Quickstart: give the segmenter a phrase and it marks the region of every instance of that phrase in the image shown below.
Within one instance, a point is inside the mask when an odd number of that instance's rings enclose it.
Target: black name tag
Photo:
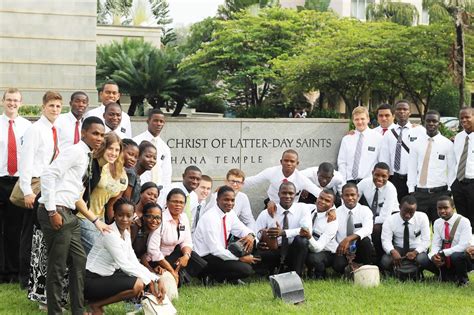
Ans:
[[[412,142],[416,140],[418,138],[416,137],[410,137],[410,142]]]
[[[161,157],[161,160],[164,160],[165,158],[165,156],[163,154]]]
[[[123,127],[120,128],[122,129],[120,129],[122,133],[125,133],[126,131],[127,130]]]
[[[363,224],[362,226],[362,223],[358,223],[354,224],[354,227],[357,228],[362,228]]]
[[[179,231],[185,231],[185,225],[180,225],[179,227]]]
[[[421,235],[421,231],[416,232],[416,230],[414,234],[415,236],[416,237],[417,237]]]
[[[438,159],[441,160],[445,160],[445,155],[439,155]]]
[[[369,146],[368,149],[368,151],[374,152],[375,151],[375,147],[373,147]]]

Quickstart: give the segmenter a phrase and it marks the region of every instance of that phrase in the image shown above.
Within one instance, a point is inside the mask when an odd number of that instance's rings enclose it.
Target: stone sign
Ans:
[[[206,174],[212,177],[218,185],[222,183],[228,170],[232,168],[241,168],[247,176],[251,176],[270,166],[278,165],[282,152],[288,149],[295,149],[299,154],[300,164],[299,169],[318,165],[323,162],[330,162],[335,163],[341,140],[348,130],[348,121],[337,119],[197,119],[169,118],[161,135],[172,151],[173,180],[179,181],[184,170],[189,165],[196,165]],[[262,198],[267,188],[263,187],[257,191],[250,192],[249,196],[253,204]],[[133,121],[133,127],[134,136],[147,129],[143,121]]]

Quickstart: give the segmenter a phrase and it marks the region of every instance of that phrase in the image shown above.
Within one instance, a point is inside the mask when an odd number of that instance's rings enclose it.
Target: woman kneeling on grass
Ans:
[[[100,235],[93,247],[87,258],[84,297],[88,300],[92,314],[104,314],[103,306],[140,296],[145,289],[145,285],[153,284],[153,281],[158,282],[158,289],[153,285],[148,286],[151,293],[161,302],[166,292],[163,281],[159,280],[159,277],[151,272],[145,267],[139,263],[132,248],[130,235],[129,231],[134,213],[134,207],[131,201],[122,197],[114,205],[114,223],[110,225],[112,232]]]

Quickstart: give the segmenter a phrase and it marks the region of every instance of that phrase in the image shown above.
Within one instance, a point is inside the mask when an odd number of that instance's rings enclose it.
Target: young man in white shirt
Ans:
[[[197,208],[199,204],[198,197],[195,191],[198,187],[200,183],[202,174],[201,170],[195,165],[187,166],[182,176],[182,182],[176,182],[172,183],[168,190],[164,190],[164,191],[159,197],[158,204],[164,209],[166,198],[169,191],[174,188],[179,188],[185,193],[186,197],[186,203],[185,207],[183,211],[187,216],[191,226],[193,226]]]
[[[148,114],[147,122],[148,130],[140,134],[133,139],[138,145],[143,141],[149,141],[154,144],[157,150],[157,163],[153,169],[144,173],[141,177],[143,182],[152,181],[158,185],[162,185],[167,190],[171,184],[172,176],[171,152],[169,147],[160,135],[166,123],[164,113],[159,109],[151,109]]]
[[[300,193],[305,190],[317,197],[321,189],[314,184],[306,177],[301,174],[296,168],[299,164],[298,153],[294,150],[290,149],[283,152],[280,162],[280,166],[271,167],[266,169],[254,176],[247,177],[244,183],[244,189],[247,190],[262,184],[269,184],[267,192],[269,200],[277,204],[279,203],[279,199],[278,194],[281,183],[288,182],[292,182],[296,188],[296,198],[299,198]]]
[[[367,108],[360,106],[354,109],[352,113],[352,120],[356,128],[355,133],[347,135],[343,137],[339,151],[337,162],[339,170],[342,176],[344,181],[357,183],[364,178],[369,177],[374,165],[378,162],[378,157],[382,140],[382,135],[368,127],[369,119],[369,114]]]
[[[92,116],[97,117],[104,121],[103,115],[108,104],[113,103],[118,103],[120,98],[119,86],[113,81],[108,80],[104,83],[99,94],[101,105],[89,111],[85,114],[85,118]],[[125,138],[132,138],[132,131],[130,117],[126,112],[122,112],[122,117],[120,125],[118,127],[119,131],[125,134]]]
[[[326,268],[332,265],[335,253],[338,245],[336,241],[336,235],[338,228],[338,224],[337,219],[333,220],[329,215],[329,211],[335,210],[334,204],[335,196],[333,190],[327,189],[323,189],[316,202],[316,208],[312,212],[312,227],[311,231],[307,229],[300,229],[300,236],[307,238],[309,242],[308,246],[309,250],[306,260],[309,274],[315,279],[324,279],[326,276]]]
[[[386,137],[384,136],[380,153],[379,160],[388,164],[390,168],[390,173],[391,175],[389,180],[393,183],[397,190],[398,200],[400,201],[404,196],[408,195],[407,178],[409,153],[411,141],[415,141],[417,137],[417,133],[421,133],[425,132],[423,127],[418,125],[415,130],[415,126],[411,124],[409,120],[411,112],[409,102],[406,100],[399,100],[395,106],[395,115],[397,123],[388,132]]]
[[[88,107],[89,103],[89,99],[86,93],[81,91],[76,91],[71,95],[71,99],[69,103],[70,107],[70,112],[66,113],[60,114],[55,123],[55,124],[58,129],[59,146],[62,151],[67,147],[74,144],[78,143],[80,141],[81,133],[82,123],[84,119],[84,115]]]
[[[25,132],[20,150],[18,167],[19,175],[19,186],[24,196],[25,211],[22,224],[20,246],[20,274],[21,286],[27,283],[29,275],[34,221],[32,209],[36,198],[40,190],[39,183],[39,179],[43,171],[58,155],[60,151],[59,149],[58,130],[56,129],[55,122],[61,111],[62,107],[62,97],[59,93],[52,91],[47,91],[43,97],[42,116]]]
[[[454,204],[452,199],[448,196],[441,196],[437,201],[437,209],[439,217],[434,223],[433,228],[433,238],[429,255],[430,260],[427,265],[421,266],[440,276],[441,281],[450,281],[457,282],[458,286],[467,286],[469,282],[467,272],[470,265],[469,258],[465,251],[469,247],[472,235],[471,232],[471,225],[468,219],[454,212]],[[453,234],[453,229],[455,229],[455,233]]]
[[[303,272],[308,250],[308,239],[299,235],[301,229],[311,229],[311,210],[314,206],[295,202],[296,188],[292,182],[286,182],[279,185],[279,202],[276,207],[276,213],[272,216],[265,210],[261,212],[256,221],[255,226],[255,232],[261,236],[264,230],[270,238],[278,238],[278,250],[270,250],[267,243],[260,241],[258,245],[259,254],[262,258],[262,264],[272,275],[277,268],[281,272],[285,269],[291,271],[295,271],[301,276]]]
[[[14,187],[18,180],[18,169],[19,151],[24,133],[31,126],[31,122],[24,118],[18,115],[18,111],[21,105],[22,100],[22,96],[19,90],[15,88],[9,88],[4,92],[2,100],[4,112],[0,117],[0,160],[0,230],[4,232],[0,237],[0,257],[3,257],[3,264],[0,264],[0,283],[7,282],[17,282],[19,271],[19,254],[20,234],[24,211],[10,202],[10,196]],[[22,284],[25,284],[25,280],[22,280]]]
[[[453,143],[448,139],[439,133],[440,115],[437,111],[431,110],[426,113],[425,120],[426,133],[422,134],[421,132],[417,134],[417,139],[410,144],[410,150],[408,168],[408,178],[407,182],[409,193],[413,192],[418,204],[418,210],[426,213],[431,223],[437,219],[436,202],[440,197],[449,194],[451,184],[454,180],[456,175],[455,168],[456,164],[453,147]]]
[[[95,117],[90,117],[84,121],[81,132],[82,141],[66,149],[48,166],[44,170],[41,176],[41,195],[39,202],[37,217],[42,230],[48,251],[48,260],[46,286],[48,294],[47,305],[49,314],[58,314],[62,313],[60,297],[62,289],[61,284],[67,268],[69,272],[69,283],[71,310],[72,314],[82,314],[84,310],[83,283],[85,269],[86,257],[81,241],[81,234],[80,223],[76,215],[76,204],[80,199],[84,189],[83,183],[87,182],[87,178],[90,174],[90,167],[92,160],[92,151],[98,149],[103,141],[104,133],[104,126],[101,120]],[[91,221],[97,226],[100,222],[97,217]]]
[[[384,270],[391,272],[394,267],[399,267],[403,259],[406,259],[421,266],[427,264],[429,260],[427,253],[430,243],[430,227],[428,218],[425,213],[416,211],[417,205],[416,200],[412,195],[407,195],[400,201],[400,212],[392,215],[387,219],[383,225],[382,232],[382,243],[385,253],[382,258],[381,265]]]
[[[218,190],[217,204],[202,216],[193,235],[193,241],[194,249],[208,264],[201,276],[204,279],[208,277],[219,282],[226,280],[232,283],[241,283],[240,279],[248,277],[254,273],[251,265],[256,263],[259,260],[252,255],[248,254],[238,257],[228,250],[229,240],[230,234],[237,236],[243,244],[246,252],[252,253],[255,240],[253,231],[246,227],[237,217],[235,212],[231,211],[234,206],[235,198],[235,194],[232,188],[228,186],[223,186]]]
[[[207,175],[202,175],[201,180],[199,185],[196,189],[195,192],[198,198],[198,204],[196,208],[196,211],[193,222],[192,231],[193,233],[199,221],[200,217],[204,214],[205,210],[209,205],[207,201],[211,191],[213,181],[211,177]]]
[[[381,104],[376,110],[378,126],[374,129],[374,131],[379,132],[382,136],[386,134],[386,132],[393,128],[394,128],[394,114],[392,106],[388,104]]]
[[[121,123],[122,118],[122,114],[121,105],[117,103],[109,103],[105,109],[103,116],[103,120],[105,125],[105,129],[106,133],[113,131],[122,139],[126,138],[126,134],[122,131],[125,129],[119,127]]]
[[[355,254],[355,262],[365,265],[370,265],[375,263],[375,250],[370,239],[373,229],[373,213],[369,208],[358,203],[359,195],[358,189],[356,183],[346,183],[342,189],[342,193],[343,205],[336,209],[336,217],[338,221],[338,230],[336,236],[336,240],[338,244],[333,264],[333,269],[337,272],[342,274],[348,263],[347,255]],[[355,244],[355,252],[351,247]]]
[[[397,198],[397,192],[395,186],[390,182],[388,180],[390,172],[389,166],[386,163],[380,162],[374,166],[371,177],[364,179],[357,184],[360,197],[359,203],[368,207],[372,210],[374,222],[374,225],[371,237],[376,253],[376,261],[378,264],[384,253],[381,240],[382,226],[386,219],[390,217],[393,212],[399,212],[399,206]]]
[[[463,131],[457,134],[454,141],[454,148],[456,163],[455,172],[456,170],[456,178],[452,185],[452,191],[457,213],[462,215],[469,219],[472,226],[474,223],[474,108],[470,107],[465,107],[460,110],[460,121],[463,128]]]
[[[226,175],[226,179],[224,184],[228,186],[233,188],[236,195],[235,204],[233,210],[237,215],[240,221],[241,221],[250,229],[254,230],[255,221],[248,196],[244,193],[240,191],[242,186],[245,182],[245,174],[242,170],[238,169],[230,169]],[[206,206],[206,210],[215,205],[216,201],[217,193],[213,193],[210,199],[209,204]]]
[[[318,166],[308,168],[299,172],[304,175],[314,183],[318,187],[321,189],[329,189],[333,190],[334,194],[336,195],[336,199],[334,203],[336,207],[341,206],[341,201],[340,196],[342,193],[342,187],[345,183],[340,172],[335,170],[333,164],[327,162],[323,162]],[[311,204],[315,204],[317,198],[308,193],[307,191],[303,191],[300,197],[299,202],[303,202]]]

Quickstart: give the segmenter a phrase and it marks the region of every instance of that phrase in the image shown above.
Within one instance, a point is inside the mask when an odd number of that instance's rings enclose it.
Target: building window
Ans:
[[[361,20],[365,20],[366,18],[366,9],[368,5],[374,3],[375,0],[352,0],[351,5],[351,17],[353,17]]]

